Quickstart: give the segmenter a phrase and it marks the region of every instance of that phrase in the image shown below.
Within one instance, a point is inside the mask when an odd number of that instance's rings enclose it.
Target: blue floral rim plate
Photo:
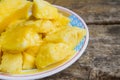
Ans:
[[[17,75],[13,76],[15,75],[0,74],[0,78],[3,79],[18,79],[16,80],[23,79],[21,80],[26,79],[24,80],[29,79],[39,79],[50,76],[61,71],[65,69],[71,65],[77,60],[79,59],[84,52],[88,44],[89,38],[89,33],[88,28],[86,24],[82,18],[78,15],[72,11],[66,8],[60,6],[54,5],[57,9],[58,8],[59,11],[66,14],[70,19],[71,20],[70,24],[71,26],[75,26],[77,27],[86,29],[87,34],[86,35],[82,40],[75,48],[75,49],[77,52],[72,58],[68,60],[64,63],[59,66],[49,70],[33,74],[23,75]]]

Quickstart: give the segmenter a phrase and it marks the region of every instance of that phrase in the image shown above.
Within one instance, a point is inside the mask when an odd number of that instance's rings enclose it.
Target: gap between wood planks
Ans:
[[[91,22],[87,21],[89,22],[86,21],[87,25],[114,25],[118,24],[119,26],[120,22],[119,20],[114,21],[116,20],[111,20],[109,21],[97,21]]]

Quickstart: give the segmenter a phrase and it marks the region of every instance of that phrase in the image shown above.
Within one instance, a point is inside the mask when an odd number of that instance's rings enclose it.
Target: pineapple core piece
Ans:
[[[43,0],[34,0],[33,3],[33,10],[32,8],[33,16],[36,17],[38,19],[56,19],[58,16],[58,12],[57,8],[56,8],[51,4]]]
[[[1,71],[11,73],[17,73],[21,72],[22,68],[22,61],[23,63],[22,58],[22,53],[18,52],[17,53],[11,52],[4,52],[2,57],[2,61],[0,66],[1,70]]]
[[[15,26],[17,27],[13,27],[9,29],[8,28],[6,32],[2,33],[1,38],[1,46],[2,50],[12,50],[19,51],[23,51],[28,48],[30,47],[39,46],[40,44],[40,39],[41,41],[39,34],[36,33],[33,29],[34,28],[31,28],[23,26]]]
[[[51,42],[61,42],[66,43],[73,49],[76,45],[77,47],[77,45],[83,38],[86,34],[86,30],[85,29],[81,29],[77,27],[68,27],[63,29],[62,29],[59,31],[55,32],[51,34],[48,34],[44,39],[44,41]]]
[[[44,68],[50,65],[60,61],[62,60],[71,54],[75,53],[74,52],[74,50],[71,50],[68,45],[61,43],[46,43],[41,46],[43,47],[40,47],[40,49],[36,57],[35,62],[36,65],[38,69]]]
[[[0,3],[0,33],[4,31],[8,25],[10,23],[16,20],[20,19],[24,19],[28,18],[29,14],[30,13],[28,13],[31,7],[31,2],[30,2],[26,0],[2,0]]]

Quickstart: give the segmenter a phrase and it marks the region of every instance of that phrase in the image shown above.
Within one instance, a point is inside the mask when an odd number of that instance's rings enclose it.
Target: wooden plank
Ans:
[[[115,24],[118,23],[116,24],[120,23],[120,0],[73,0],[75,1],[71,0],[56,0],[54,4],[58,5],[63,6],[72,10],[78,14],[82,17],[83,17],[84,20],[89,24],[95,24],[93,23],[100,24],[98,23],[103,24],[111,23]]]
[[[120,25],[101,25],[97,26],[95,25],[91,25],[90,27],[89,25],[90,33],[90,40],[89,45],[87,49],[85,54],[80,58],[82,59],[79,59],[79,64],[82,66],[88,66],[93,70],[91,70],[89,79],[92,80],[119,80],[120,78]]]

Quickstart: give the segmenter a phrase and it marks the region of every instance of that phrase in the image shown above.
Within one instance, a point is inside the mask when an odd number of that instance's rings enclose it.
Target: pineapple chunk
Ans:
[[[61,43],[45,43],[47,44],[43,44],[41,48],[40,46],[40,49],[37,56],[36,55],[35,63],[38,69],[44,68],[50,65],[60,61],[62,60],[71,54],[73,54],[74,51],[69,48],[68,45]]]
[[[12,22],[11,22],[5,30],[7,31],[8,30],[16,27],[17,26],[25,26],[21,23],[23,23],[27,20],[16,20]]]
[[[41,38],[40,37],[32,28],[23,26],[18,26],[14,27],[7,29],[7,31],[3,33],[2,32],[1,39],[1,46],[2,50],[9,50],[22,51],[30,47],[39,46],[41,41]]]
[[[70,46],[72,47],[70,48],[74,48],[76,45],[77,47],[77,45],[83,38],[86,34],[86,30],[85,29],[81,29],[76,27],[67,27],[69,28],[65,28],[61,30],[51,34],[48,34],[44,39],[44,41],[51,42],[61,42],[66,43]]]
[[[22,20],[20,24],[25,25],[23,26],[27,26],[33,28],[36,32],[41,33],[48,33],[56,30],[56,28],[54,24],[53,25],[52,21],[48,20],[38,20],[34,21],[26,21],[22,22]]]
[[[54,20],[53,21],[54,25],[58,27],[59,28],[67,26],[69,24],[70,20],[69,18],[61,14],[59,14],[58,18],[57,18]]]
[[[25,70],[32,69],[36,67],[35,64],[35,58],[38,52],[39,48],[38,45],[37,47],[33,47],[29,48],[23,52],[23,69]]]
[[[51,21],[47,20],[40,20],[35,22],[36,26],[35,25],[36,29],[38,27],[38,32],[41,33],[48,33],[54,31],[55,31],[55,27],[53,23]],[[38,24],[39,26],[37,26]]]
[[[37,54],[39,49],[39,46],[33,46],[35,47],[30,47],[23,52],[30,54],[32,56],[36,57]],[[42,45],[42,44],[41,43],[41,45]]]
[[[17,53],[15,52],[16,53],[12,52],[13,53],[9,52],[4,52],[2,57],[2,61],[0,67],[1,65],[1,71],[11,73],[17,73],[21,72],[22,68],[22,61],[23,63],[22,58],[22,53],[18,52]]]
[[[38,19],[56,19],[58,16],[58,12],[57,8],[54,7],[54,6],[47,2],[43,0],[34,0],[33,3],[33,10],[32,8],[33,16],[36,17]]]
[[[28,53],[24,52],[23,55],[23,68],[24,70],[31,69],[35,68],[35,57],[31,55]]]
[[[4,31],[8,25],[10,23],[16,20],[24,18],[24,19],[28,18],[29,14],[28,13],[31,7],[31,2],[29,2],[25,0],[2,0],[0,3],[0,33]]]

